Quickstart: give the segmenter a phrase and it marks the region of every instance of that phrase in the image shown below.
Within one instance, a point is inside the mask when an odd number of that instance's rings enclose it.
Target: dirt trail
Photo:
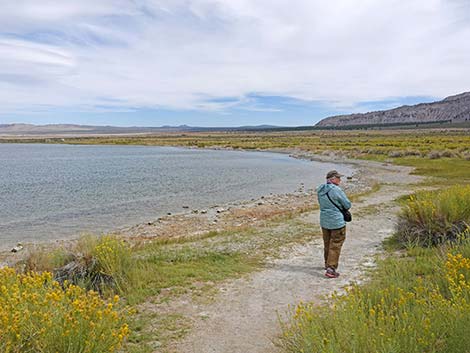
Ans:
[[[398,197],[411,192],[414,184],[419,178],[409,174],[410,169],[363,162],[360,168],[367,167],[367,177],[385,183],[379,191],[354,204],[353,210],[354,221],[348,225],[347,239],[344,245],[340,263],[341,276],[337,279],[328,279],[324,277],[323,264],[323,245],[319,234],[315,234],[307,245],[298,246],[288,251],[280,258],[269,261],[266,268],[247,277],[226,283],[221,287],[215,301],[207,305],[182,304],[178,310],[193,317],[193,326],[189,334],[174,348],[179,353],[258,353],[277,352],[272,340],[279,334],[278,315],[285,316],[289,309],[302,301],[319,301],[323,296],[341,288],[353,281],[359,282],[366,266],[374,266],[373,258],[380,250],[382,240],[393,233],[398,207],[393,201]],[[318,210],[301,216],[301,221],[318,224]]]

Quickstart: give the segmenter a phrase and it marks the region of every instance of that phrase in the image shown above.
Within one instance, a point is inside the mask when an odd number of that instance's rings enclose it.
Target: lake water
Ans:
[[[84,232],[100,233],[152,220],[169,212],[181,212],[184,204],[194,209],[260,197],[271,193],[280,194],[294,191],[303,182],[308,189],[323,181],[327,171],[336,168],[347,173],[353,172],[350,168],[331,164],[299,160],[277,153],[187,149],[179,148],[139,146],[90,146],[23,144],[0,144],[0,248],[8,248],[20,241],[47,241],[74,237]]]

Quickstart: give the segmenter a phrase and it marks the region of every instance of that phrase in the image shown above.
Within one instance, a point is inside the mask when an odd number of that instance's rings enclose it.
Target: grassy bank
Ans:
[[[467,352],[470,345],[468,327],[470,320],[470,210],[462,200],[468,200],[468,188],[455,187],[445,190],[420,193],[408,199],[400,216],[401,222],[396,236],[388,245],[394,244],[387,258],[378,262],[378,268],[370,273],[370,279],[364,286],[351,286],[344,295],[333,295],[326,305],[300,304],[290,320],[283,328],[283,334],[279,344],[285,352],[325,353],[370,352],[445,352],[453,353]],[[421,241],[413,242],[402,233],[409,234],[419,233]],[[436,242],[436,234],[448,234],[450,228],[454,231],[452,236],[442,237]],[[465,227],[451,227],[464,224]]]

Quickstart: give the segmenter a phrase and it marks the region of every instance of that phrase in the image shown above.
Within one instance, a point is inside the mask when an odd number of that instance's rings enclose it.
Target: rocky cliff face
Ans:
[[[404,106],[389,110],[357,114],[342,115],[325,118],[315,125],[319,127],[336,127],[360,125],[373,125],[405,123],[415,123],[438,122],[444,121],[459,122],[470,121],[470,92],[466,92],[458,95],[448,97],[441,101],[430,103],[426,103],[410,106]]]

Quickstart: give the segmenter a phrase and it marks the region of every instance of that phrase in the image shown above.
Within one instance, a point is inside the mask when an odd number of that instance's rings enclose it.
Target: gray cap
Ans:
[[[332,170],[328,172],[326,176],[326,179],[330,179],[335,177],[340,178],[344,176],[345,175],[340,174],[339,172],[335,170]]]

